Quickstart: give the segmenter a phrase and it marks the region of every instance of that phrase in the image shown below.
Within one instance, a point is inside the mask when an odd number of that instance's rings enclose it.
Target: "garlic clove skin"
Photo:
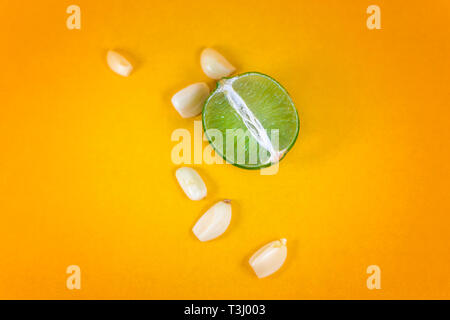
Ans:
[[[204,104],[209,95],[210,90],[207,84],[203,82],[190,85],[176,93],[172,98],[171,101],[173,105],[180,115],[185,118],[193,117],[201,113]]]
[[[229,225],[231,220],[232,213],[230,200],[224,200],[217,203],[207,210],[205,214],[199,219],[195,225],[192,230],[198,239],[203,242],[211,240],[216,238],[225,232]]]
[[[111,70],[120,75],[126,77],[130,74],[133,69],[133,67],[131,63],[124,57],[120,54],[114,51],[110,50],[107,53],[107,63]]]
[[[205,74],[209,77],[217,80],[227,76],[234,72],[237,69],[230,63],[219,53],[215,49],[207,48],[202,51],[201,56],[201,66]]]
[[[205,184],[200,175],[194,169],[187,167],[182,167],[176,170],[176,177],[181,187],[190,200],[200,200],[207,196],[207,189]]]
[[[286,239],[281,239],[269,243],[261,248],[250,258],[249,263],[258,277],[259,278],[263,278],[268,276],[279,270],[284,263],[287,255]]]

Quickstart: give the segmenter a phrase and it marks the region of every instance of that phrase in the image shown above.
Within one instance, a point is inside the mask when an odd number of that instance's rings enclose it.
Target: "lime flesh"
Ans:
[[[229,78],[224,78],[218,82],[216,90],[211,93],[204,106],[202,116],[204,132],[214,150],[228,162],[239,167],[247,169],[257,169],[269,166],[281,160],[292,147],[297,138],[299,130],[299,120],[297,111],[288,93],[277,81],[266,75],[255,72],[249,72]]]

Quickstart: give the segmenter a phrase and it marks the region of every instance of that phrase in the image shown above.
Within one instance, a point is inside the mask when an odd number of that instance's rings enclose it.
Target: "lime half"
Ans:
[[[215,151],[228,162],[239,167],[247,169],[257,169],[269,166],[280,161],[293,146],[297,138],[299,130],[299,119],[297,111],[288,93],[279,83],[269,76],[255,72],[249,72],[229,78],[224,78],[217,83],[217,88],[211,94],[205,103],[202,115],[203,127],[206,136]]]

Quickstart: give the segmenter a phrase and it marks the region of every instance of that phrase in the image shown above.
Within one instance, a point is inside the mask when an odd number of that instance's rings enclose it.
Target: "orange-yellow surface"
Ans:
[[[283,299],[348,298],[375,299],[398,298],[450,298],[450,244],[449,192],[450,186],[449,1],[255,1],[28,1],[1,1],[0,6],[0,211],[0,298],[123,299]],[[192,82],[209,81],[199,66],[199,53],[208,45],[222,52],[240,71],[259,71],[276,78],[290,93],[302,118],[299,140],[272,177],[226,165],[195,165],[208,186],[208,197],[200,202],[189,201],[173,176],[177,166],[171,162],[172,132],[179,127],[193,131],[193,119],[182,119],[171,106],[170,95]],[[203,244],[190,232],[194,223],[207,208],[221,198],[233,199],[233,218],[229,230],[219,239]],[[249,256],[263,244],[281,237],[288,238],[288,258],[282,269],[270,278],[258,280],[247,263]],[[107,68],[105,54],[112,47],[131,55],[137,69],[129,78],[120,77]],[[66,29],[66,7],[73,3],[81,7],[81,30]],[[66,267],[75,264],[81,267],[81,290],[66,289]],[[373,3],[381,6],[381,30],[368,30],[366,8]],[[366,267],[377,264],[381,270],[381,290],[368,290]]]

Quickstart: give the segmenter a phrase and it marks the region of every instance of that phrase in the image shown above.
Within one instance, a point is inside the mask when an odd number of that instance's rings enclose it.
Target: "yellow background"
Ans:
[[[234,299],[393,298],[450,298],[449,257],[450,118],[449,99],[449,1],[255,1],[24,1],[2,0],[0,4],[1,73],[0,82],[0,298]],[[176,182],[171,155],[171,133],[178,128],[193,130],[193,119],[182,119],[171,106],[170,96],[189,83],[208,80],[199,66],[199,54],[206,45],[218,49],[241,71],[259,71],[276,78],[290,93],[302,118],[299,140],[280,165],[279,174],[262,177],[258,171],[247,171],[228,165],[195,165],[207,183],[209,197],[199,202],[189,201]],[[223,197],[233,199],[233,219],[229,229],[220,239],[201,244],[190,231],[194,223],[208,207]],[[258,280],[248,265],[248,257],[263,244],[282,237],[288,238],[288,258],[282,269],[270,278]],[[110,48],[121,50],[131,56],[137,69],[129,78],[118,77],[106,66],[105,53]],[[66,266],[73,264],[81,266],[81,290],[66,290]],[[66,29],[66,7],[72,3],[81,6],[81,30]],[[366,289],[366,267],[373,264],[381,266],[381,290]],[[366,8],[373,3],[381,7],[382,30],[368,30]]]

